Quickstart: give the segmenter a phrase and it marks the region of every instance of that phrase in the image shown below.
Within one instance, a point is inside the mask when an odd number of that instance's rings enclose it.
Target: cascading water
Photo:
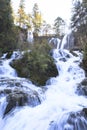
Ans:
[[[72,32],[69,32],[69,34],[66,34],[62,40],[61,47],[61,49],[72,49],[74,47],[75,43],[75,37],[74,37]]]
[[[28,106],[28,103],[26,106],[22,107],[17,107],[15,108],[3,118],[2,114],[0,114],[1,118],[0,119],[0,130],[87,130],[87,121],[83,111],[82,110],[82,109],[87,107],[87,99],[85,96],[77,95],[76,92],[77,86],[85,77],[84,71],[79,67],[79,64],[81,60],[82,55],[78,52],[74,52],[77,54],[77,57],[73,56],[68,50],[60,49],[54,49],[53,56],[55,60],[55,62],[59,72],[59,76],[50,79],[50,85],[47,85],[41,89],[46,88],[44,94],[42,94],[42,90],[36,86],[34,86],[31,82],[27,82],[25,79],[19,78],[14,76],[14,80],[16,80],[20,79],[20,80],[24,86],[24,91],[30,89],[37,91],[38,94],[39,92],[40,99],[42,95],[43,95],[43,99],[41,100],[41,104],[39,104],[33,107]],[[4,97],[5,96],[1,95],[0,101],[2,105],[0,107],[1,107],[0,112],[1,113],[4,104],[5,105],[7,104],[2,102],[6,102]],[[2,63],[2,67],[3,66],[10,70],[9,64],[5,66],[5,63],[10,63],[5,60],[3,65],[3,61]],[[5,82],[4,85],[2,83],[0,90],[3,90],[3,86],[5,89]],[[10,79],[12,77],[13,79],[13,75],[10,75]]]

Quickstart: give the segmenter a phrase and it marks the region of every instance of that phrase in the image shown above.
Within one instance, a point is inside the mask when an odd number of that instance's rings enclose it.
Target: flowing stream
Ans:
[[[78,56],[76,56],[72,55],[68,50],[63,49],[63,45],[61,49],[54,49],[53,56],[55,60],[55,63],[60,74],[56,77],[51,78],[49,82],[50,83],[45,86],[42,87],[46,89],[44,91],[43,93],[42,89],[34,85],[29,81],[25,80],[27,79],[17,77],[17,75],[14,69],[10,67],[9,63],[12,59],[12,58],[9,60],[2,57],[0,61],[0,91],[6,88],[7,87],[5,83],[4,82],[11,80],[20,80],[25,87],[26,91],[29,88],[36,91],[40,94],[39,95],[41,99],[41,104],[34,106],[36,107],[31,107],[27,105],[26,105],[22,107],[17,107],[15,108],[9,113],[4,117],[3,118],[3,114],[7,104],[5,95],[1,94],[0,99],[0,130],[87,130],[87,121],[85,117],[81,115],[81,113],[82,109],[87,107],[87,100],[86,96],[78,95],[76,91],[78,85],[85,77],[84,71],[79,67],[79,63],[80,63],[82,59],[82,54],[78,51],[73,52]]]

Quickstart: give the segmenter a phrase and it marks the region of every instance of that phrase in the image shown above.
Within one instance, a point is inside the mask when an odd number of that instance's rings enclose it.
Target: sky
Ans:
[[[36,2],[38,5],[39,9],[41,12],[43,19],[49,24],[54,24],[54,21],[58,16],[62,18],[68,23],[69,23],[69,21],[71,14],[72,0],[25,0],[25,10],[27,13],[31,13],[34,5]],[[12,2],[13,8],[15,12],[17,12],[19,5],[20,0],[11,0]]]

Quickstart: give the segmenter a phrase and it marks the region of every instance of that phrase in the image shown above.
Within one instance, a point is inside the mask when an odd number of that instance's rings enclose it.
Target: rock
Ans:
[[[86,115],[87,117],[87,108],[83,108],[83,110],[82,110]]]
[[[87,78],[85,78],[78,86],[76,92],[76,93],[80,95],[84,95],[87,96]]]
[[[48,130],[87,130],[87,108],[83,108],[81,111],[77,112],[73,112],[67,113],[61,116],[63,117],[59,120],[53,121],[51,121],[51,123],[49,125],[49,126]]]
[[[13,51],[9,51],[6,56],[7,59],[10,59],[12,55]]]
[[[81,83],[81,85],[87,86],[87,78],[85,78]]]
[[[19,106],[24,106],[26,102],[27,104],[28,100],[28,94],[25,93],[21,91],[17,91],[19,92],[13,92],[8,95],[6,99],[8,103],[5,110],[4,115],[11,111],[14,107]]]
[[[78,56],[77,53],[76,53],[72,50],[70,50],[70,52],[72,55],[77,57]]]
[[[73,126],[73,130],[87,130],[87,125],[86,121],[87,119],[87,115],[85,115],[85,112],[84,114],[83,110],[79,112],[74,112],[70,113],[69,117],[68,118],[67,123],[72,126]]]
[[[5,78],[1,78],[0,81],[0,96],[5,96],[6,98],[7,105],[4,111],[3,117],[17,107],[21,107],[26,105],[32,107],[34,107],[40,104],[44,97],[43,98],[43,93],[44,93],[42,88],[37,88],[36,86],[36,91],[33,87],[35,87],[29,80],[25,79],[13,79]],[[31,87],[32,86],[32,89]]]
[[[7,104],[4,114],[5,115],[11,111],[11,110],[17,106],[23,106],[28,105],[32,107],[33,107],[40,104],[41,103],[38,93],[35,91],[31,90],[28,92],[27,92],[23,90],[23,91],[19,89],[13,89],[15,90],[10,93],[9,92],[6,98],[8,104]]]

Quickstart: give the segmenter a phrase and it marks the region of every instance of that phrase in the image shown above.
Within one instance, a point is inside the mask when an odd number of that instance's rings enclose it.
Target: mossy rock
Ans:
[[[12,62],[11,65],[12,67],[16,69],[17,72],[19,77],[23,77],[28,78],[35,84],[39,86],[41,86],[45,85],[47,80],[52,77],[56,77],[58,74],[57,68],[55,64],[54,59],[50,56],[50,52],[51,48],[49,45],[44,43],[43,45],[43,43],[41,44],[34,45],[31,47],[31,51],[24,54],[22,58],[20,59],[18,59]]]

